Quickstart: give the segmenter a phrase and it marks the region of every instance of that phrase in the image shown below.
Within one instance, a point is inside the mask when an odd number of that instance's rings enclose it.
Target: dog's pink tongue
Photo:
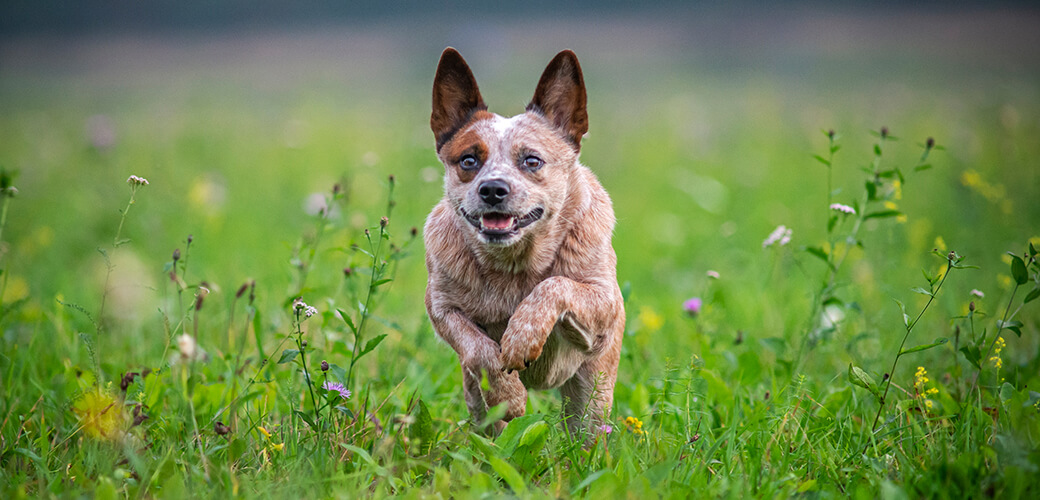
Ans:
[[[500,230],[508,229],[511,227],[513,218],[509,215],[493,213],[484,214],[482,218],[482,225],[486,228]]]

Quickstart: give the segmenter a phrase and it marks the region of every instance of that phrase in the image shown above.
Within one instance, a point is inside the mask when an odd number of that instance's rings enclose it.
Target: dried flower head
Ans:
[[[196,359],[198,352],[197,344],[194,338],[190,335],[186,334],[181,334],[177,339],[178,348],[183,359],[188,360]]]

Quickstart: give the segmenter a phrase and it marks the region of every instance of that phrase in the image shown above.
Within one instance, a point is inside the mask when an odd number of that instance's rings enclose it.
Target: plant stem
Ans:
[[[374,283],[378,280],[381,275],[379,263],[379,256],[382,246],[383,236],[385,232],[385,227],[381,224],[377,241],[372,256],[370,278],[366,297],[359,321],[354,344],[352,351],[351,361],[348,369],[346,387],[351,387],[353,372],[360,350],[362,338],[363,328],[369,315],[369,309],[374,289]],[[371,248],[371,239],[369,238]]]
[[[934,300],[953,267],[953,260],[948,257],[946,269],[941,280],[929,297],[928,301],[914,321],[908,324],[905,333],[893,362],[892,366],[889,372],[888,382],[885,386],[885,389],[879,401],[879,407],[872,426],[872,435],[876,430],[878,421],[883,411],[888,392],[892,384],[895,374],[897,364],[902,355],[903,348],[914,326],[918,323]]]
[[[985,354],[979,359],[980,367],[983,366],[988,359],[997,341],[1000,337],[1000,333],[1004,330],[1004,325],[1007,321],[1009,312],[1015,296],[1020,285],[1016,283],[1003,316],[998,327],[998,329]],[[982,373],[982,369],[980,368],[979,372],[974,379],[972,384],[966,394],[967,398],[972,396],[970,395],[974,392],[978,385],[978,381]],[[962,413],[964,408],[966,405],[967,399],[966,397],[962,404]]]

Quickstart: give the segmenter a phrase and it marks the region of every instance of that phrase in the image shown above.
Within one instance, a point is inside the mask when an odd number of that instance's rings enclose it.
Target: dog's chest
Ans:
[[[532,291],[540,279],[527,276],[504,277],[497,275],[485,276],[485,277],[473,286],[468,287],[460,302],[467,315],[478,323],[487,326],[499,323],[506,324],[519,305]],[[497,340],[501,334],[492,337]]]

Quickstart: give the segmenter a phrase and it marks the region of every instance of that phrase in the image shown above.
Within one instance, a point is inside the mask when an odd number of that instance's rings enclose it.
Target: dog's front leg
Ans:
[[[549,335],[564,313],[568,313],[580,325],[597,335],[609,335],[613,333],[611,326],[618,324],[618,319],[624,317],[620,294],[604,284],[581,283],[562,276],[553,276],[539,283],[520,304],[510,319],[508,326],[501,339],[501,366],[506,370],[524,370],[541,355],[543,347]],[[590,346],[594,339],[590,339]]]
[[[486,419],[487,408],[503,403],[509,404],[503,421],[508,421],[523,414],[526,406],[526,390],[516,373],[503,373],[499,357],[499,345],[485,334],[477,325],[458,310],[451,310],[441,314],[431,311],[430,316],[435,330],[458,354],[463,376],[463,385],[465,400],[474,423],[479,424]],[[481,388],[482,373],[486,374],[488,379],[488,390],[485,394]],[[495,422],[496,430],[500,430],[504,426],[504,422]]]

